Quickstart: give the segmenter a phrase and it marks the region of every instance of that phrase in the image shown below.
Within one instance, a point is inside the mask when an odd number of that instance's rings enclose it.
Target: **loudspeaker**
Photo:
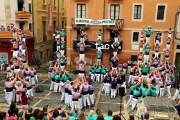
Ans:
[[[124,87],[120,87],[119,90],[120,95],[121,97],[125,96],[125,91]]]

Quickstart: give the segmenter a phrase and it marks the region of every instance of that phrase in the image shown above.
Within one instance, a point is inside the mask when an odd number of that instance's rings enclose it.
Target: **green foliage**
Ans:
[[[176,70],[175,68],[176,72],[174,76],[174,79],[179,82],[180,82],[180,80],[178,80],[178,75],[180,68],[179,70],[180,57],[180,55],[178,61],[176,65]]]

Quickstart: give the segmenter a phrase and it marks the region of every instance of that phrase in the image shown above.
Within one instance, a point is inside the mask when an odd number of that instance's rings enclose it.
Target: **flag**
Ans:
[[[30,18],[30,12],[28,11],[17,11],[17,16],[18,20],[20,18]]]
[[[13,38],[13,32],[11,31],[0,31],[0,38]],[[30,36],[31,36],[31,31],[29,30],[22,30],[22,33],[23,31],[25,35]],[[19,32],[17,30],[17,37],[19,37]]]
[[[123,26],[123,21],[125,20],[121,19],[116,19],[115,24],[115,28],[118,29],[122,28]]]

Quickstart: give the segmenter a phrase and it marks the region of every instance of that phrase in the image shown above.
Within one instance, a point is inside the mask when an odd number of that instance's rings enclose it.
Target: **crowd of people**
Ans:
[[[49,109],[48,106],[42,111],[38,109],[34,110],[34,112],[32,115],[32,108],[28,107],[28,101],[33,99],[33,95],[32,88],[38,81],[36,68],[30,68],[27,63],[26,40],[26,35],[19,30],[19,38],[16,37],[16,33],[18,30],[14,25],[13,22],[11,28],[14,37],[11,41],[14,50],[13,55],[6,70],[7,70],[7,75],[5,83],[5,99],[9,105],[13,106],[11,111],[17,112],[15,117],[19,116],[15,106],[15,101],[17,105],[21,101],[22,106],[22,110],[25,110],[26,114],[27,120],[41,119],[45,120],[54,119],[68,119],[72,120],[76,119],[85,120],[85,113],[80,110],[87,107],[95,107],[95,96],[93,88],[93,84],[94,82],[98,83],[103,82],[102,92],[104,91],[106,96],[110,96],[115,99],[118,93],[120,94],[119,88],[123,86],[125,94],[128,94],[126,89],[128,84],[131,90],[130,94],[130,98],[126,105],[132,105],[132,112],[136,108],[137,104],[142,102],[144,97],[149,96],[155,97],[159,96],[161,97],[165,95],[167,88],[167,96],[171,99],[171,91],[170,93],[171,83],[174,81],[175,67],[173,64],[168,61],[170,52],[171,33],[172,33],[171,29],[168,30],[167,47],[165,51],[165,60],[160,62],[159,53],[159,47],[160,49],[159,41],[162,39],[158,32],[156,35],[155,47],[155,57],[150,61],[149,55],[151,48],[150,40],[150,36],[153,32],[150,25],[146,31],[143,25],[143,29],[146,33],[146,42],[144,42],[144,36],[143,31],[140,36],[140,51],[138,55],[138,61],[134,61],[134,62],[130,59],[126,62],[118,64],[119,60],[117,53],[120,44],[119,37],[120,35],[117,29],[112,31],[115,37],[113,45],[112,43],[114,57],[111,58],[111,65],[110,69],[102,63],[101,38],[102,33],[100,29],[97,33],[98,35],[98,39],[97,43],[98,45],[97,58],[97,62],[90,66],[89,78],[86,75],[85,68],[86,64],[85,57],[85,39],[87,34],[84,28],[80,28],[80,41],[78,44],[80,51],[79,61],[77,62],[79,73],[76,79],[72,81],[70,72],[66,70],[65,43],[65,38],[66,34],[62,28],[61,32],[57,27],[54,35],[57,43],[56,60],[55,64],[53,65],[52,61],[49,61],[49,66],[48,77],[51,81],[50,90],[56,93],[61,94],[61,103],[65,103],[69,107],[71,107],[71,111],[68,114],[64,109],[60,109],[64,115],[59,116],[59,110],[57,106],[54,110]],[[110,110],[108,110],[108,116],[104,117],[103,116],[98,108],[95,114],[95,111],[90,111],[90,114],[88,115],[88,119],[93,120],[104,120],[118,120],[120,119],[118,115],[111,116],[114,113]],[[179,96],[179,86],[172,100],[178,100]],[[4,120],[7,118],[6,113],[0,112],[0,117]],[[3,69],[5,60],[3,58],[0,60],[1,64],[1,69]],[[128,82],[126,82],[125,74],[129,74],[129,78]],[[132,120],[134,119],[131,115],[130,118]],[[10,112],[8,117],[11,118]],[[73,113],[74,109],[75,111],[74,116]],[[142,53],[144,48],[144,54]]]

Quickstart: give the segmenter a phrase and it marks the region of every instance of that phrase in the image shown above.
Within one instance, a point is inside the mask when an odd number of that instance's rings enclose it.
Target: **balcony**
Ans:
[[[107,25],[106,24],[105,29],[111,30],[116,29],[122,29],[124,25],[124,19],[119,19],[120,21],[119,22],[115,21],[115,25]],[[116,28],[116,26],[117,26],[117,27]]]
[[[30,20],[30,12],[28,11],[18,11],[14,14],[16,14],[16,20],[19,21],[25,21]]]
[[[13,32],[11,31],[0,31],[0,39],[5,38],[13,38]],[[25,35],[30,36],[31,36],[31,31],[29,30],[22,30],[22,33],[23,31]],[[17,31],[17,39],[19,37],[19,33]]]
[[[83,24],[75,24],[75,18],[72,18],[72,28],[76,29],[80,29],[82,26],[84,29],[88,29],[89,27],[89,25]]]

